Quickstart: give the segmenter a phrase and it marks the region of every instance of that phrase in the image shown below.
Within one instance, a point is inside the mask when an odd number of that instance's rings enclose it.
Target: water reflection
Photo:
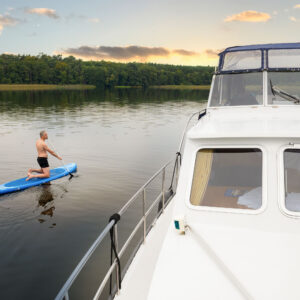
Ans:
[[[42,209],[42,211],[40,213],[41,216],[43,216],[43,218],[39,218],[38,220],[40,223],[44,223],[46,221],[44,217],[46,217],[47,216],[51,218],[53,217],[55,208],[54,203],[54,196],[51,190],[51,184],[44,184],[46,185],[41,185],[40,189],[40,193],[37,198],[38,202],[38,203],[37,207],[41,207]]]
[[[163,103],[167,101],[175,102],[182,101],[206,101],[208,96],[208,90],[169,90],[149,89],[145,90],[144,89],[130,89],[98,90],[70,91],[65,91],[61,90],[53,91],[8,91],[0,92],[0,112],[14,111],[19,107],[33,111],[41,107],[46,108],[51,108],[55,107],[58,111],[67,110],[74,108],[79,109],[83,106],[108,102],[108,103],[119,106],[127,105],[134,106],[140,104],[150,103],[153,104]]]

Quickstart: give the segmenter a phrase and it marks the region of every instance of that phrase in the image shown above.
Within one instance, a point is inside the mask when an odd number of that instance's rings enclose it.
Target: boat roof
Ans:
[[[283,138],[300,138],[300,121],[299,106],[291,108],[292,107],[280,107],[276,106],[268,107],[251,107],[237,107],[234,109],[224,109],[212,108],[208,109],[207,114],[193,127],[189,131],[187,135],[189,139],[209,139],[232,138]]]
[[[221,55],[230,52],[240,51],[259,50],[281,49],[300,49],[300,42],[296,42],[298,43],[279,43],[261,44],[251,45],[239,46],[235,46],[226,48],[225,50],[218,54]]]
[[[263,44],[250,45],[229,47],[220,53],[219,54],[220,58],[218,68],[216,74],[252,72],[260,72],[264,70],[271,71],[295,71],[300,72],[300,42],[295,43],[285,43]]]

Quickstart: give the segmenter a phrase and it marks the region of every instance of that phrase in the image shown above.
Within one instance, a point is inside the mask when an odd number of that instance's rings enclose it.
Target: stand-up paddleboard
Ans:
[[[50,177],[48,178],[33,178],[27,181],[26,182],[27,177],[26,177],[19,179],[0,185],[0,194],[4,194],[22,190],[35,186],[37,186],[57,179],[68,175],[73,172],[77,171],[77,167],[76,163],[72,163],[61,167],[55,168],[51,170],[50,171]]]

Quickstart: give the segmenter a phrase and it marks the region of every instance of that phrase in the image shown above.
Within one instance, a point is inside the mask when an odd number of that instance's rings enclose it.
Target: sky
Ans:
[[[230,46],[262,43],[293,42],[300,41],[299,33],[300,27],[300,0],[203,0],[58,0],[28,0],[0,0],[0,53],[37,55],[41,53],[52,55],[60,54],[64,56],[72,55],[83,60],[104,60],[124,62],[136,61],[186,65],[216,65],[219,51]]]

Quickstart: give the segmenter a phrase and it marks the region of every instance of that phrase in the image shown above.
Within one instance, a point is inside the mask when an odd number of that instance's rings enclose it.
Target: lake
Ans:
[[[79,165],[77,175],[69,181],[67,177],[53,182],[50,186],[39,186],[21,192],[0,196],[0,299],[53,299],[77,264],[107,223],[110,215],[118,211],[144,182],[165,163],[175,157],[184,127],[190,114],[205,107],[209,91],[194,90],[120,89],[111,91],[93,90],[86,91],[0,92],[0,135],[1,139],[0,156],[0,184],[26,176],[27,170],[32,167],[37,167],[35,144],[41,130],[47,130],[49,139],[66,163],[75,162]],[[93,280],[93,271],[86,273],[73,292],[74,299],[84,299],[83,289]],[[60,161],[50,156],[49,161],[51,167],[60,166]],[[94,260],[94,268],[101,269],[103,262]]]

